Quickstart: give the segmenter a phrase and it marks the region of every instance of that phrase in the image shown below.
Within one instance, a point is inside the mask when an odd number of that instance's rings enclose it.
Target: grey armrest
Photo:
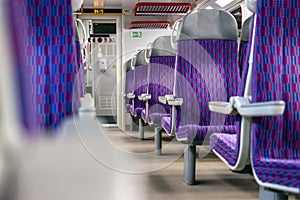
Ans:
[[[159,102],[160,102],[166,105],[177,106],[181,106],[183,102],[183,99],[181,98],[174,98],[174,96],[172,95],[167,95],[163,96],[159,96],[158,98]]]
[[[171,99],[167,101],[168,105],[175,106],[181,106],[183,103],[183,98],[174,98],[176,99]]]
[[[146,101],[151,99],[151,95],[149,94],[142,94],[137,98],[142,101]]]
[[[135,97],[135,94],[133,93],[128,93],[127,96],[127,98],[132,99],[136,98]]]
[[[209,107],[210,111],[218,113],[225,114],[230,115],[228,114],[233,114],[234,110],[234,108],[232,104],[228,102],[224,102],[212,101],[213,102],[209,102]]]
[[[148,94],[143,97],[143,101],[146,101],[151,99],[151,94]]]
[[[209,107],[211,111],[226,114],[231,114],[238,113],[242,116],[249,117],[274,116],[282,115],[284,111],[285,107],[285,102],[283,101],[272,101],[255,103],[251,103],[249,97],[231,97],[229,102],[209,102]]]
[[[144,96],[148,94],[142,94],[138,96],[138,99],[142,101]]]
[[[269,101],[267,102],[255,103],[243,104],[237,105],[237,109],[241,116],[253,117],[270,116],[275,116],[282,115],[285,109],[285,102],[283,101]]]
[[[159,96],[158,99],[160,103],[167,105],[167,101],[166,96],[169,96],[167,95],[163,96]],[[169,95],[172,96],[174,95]]]

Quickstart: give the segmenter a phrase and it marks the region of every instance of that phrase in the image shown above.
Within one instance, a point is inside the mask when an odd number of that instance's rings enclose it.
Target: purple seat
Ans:
[[[158,97],[163,96],[172,92],[173,88],[174,70],[175,60],[175,56],[151,56],[149,66],[149,79],[148,94],[150,94],[151,98],[148,102],[149,108],[147,117],[145,109],[142,114],[143,120],[155,126],[161,126],[161,117],[170,115],[170,106],[167,106],[159,102]]]
[[[297,0],[284,1],[278,0],[257,0],[256,17],[253,52],[252,102],[258,102],[277,101],[281,100],[285,101],[285,110],[282,116],[274,117],[257,117],[253,118],[252,127],[251,154],[251,158],[254,176],[261,187],[260,194],[260,199],[280,199],[287,199],[286,193],[278,192],[275,190],[295,193],[299,194],[300,188],[300,134],[299,130],[300,124],[299,116],[300,116],[299,96],[300,92],[299,84],[300,70],[299,72],[300,60],[300,19],[299,15],[300,11],[300,2]],[[274,189],[271,191],[265,190],[264,188]]]
[[[18,98],[18,109],[21,115],[22,125],[26,128],[27,132],[33,133],[36,129],[36,117],[31,114],[34,112],[34,106],[31,99],[32,95],[27,94],[32,94],[34,89],[32,84],[30,83],[31,75],[28,70],[30,66],[26,66],[26,56],[23,50],[27,48],[26,42],[27,34],[22,34],[18,34],[20,29],[25,31],[22,33],[25,33],[27,28],[26,23],[25,13],[26,7],[26,1],[24,0],[19,2],[13,1],[7,1],[7,7],[3,8],[8,10],[8,14],[7,18],[11,19],[10,23],[7,24],[7,29],[10,33],[10,40],[12,52],[14,56],[14,62],[15,69],[13,69],[16,74],[16,84],[18,89],[17,93],[19,93]]]
[[[250,124],[250,122],[248,122],[243,118],[239,115],[237,115],[236,130],[236,134],[217,133],[213,133],[210,138],[210,146],[213,152],[223,160],[229,166],[231,170],[237,171],[242,170],[245,168],[249,161],[249,151],[250,137],[250,125],[246,125],[247,123]],[[249,37],[251,21],[252,18],[248,18],[243,24],[239,54],[239,64],[242,71],[242,78],[238,93],[238,96],[247,96],[245,89],[248,71],[248,61],[250,53],[249,42]]]
[[[75,38],[76,54],[77,60],[78,74],[76,78],[76,82],[75,82],[78,86],[77,91],[78,89],[78,95],[79,93],[80,97],[84,97],[84,96],[86,93],[85,83],[84,72],[83,61],[81,52],[81,48],[78,30],[78,28],[76,24],[76,22],[74,19],[75,27]]]
[[[47,1],[20,0],[17,5],[13,3],[11,4],[14,10],[18,10],[23,16],[26,22],[18,28],[18,33],[21,26],[22,28],[22,33],[26,46],[19,50],[23,57],[20,62],[20,67],[30,78],[30,83],[33,88],[31,92],[25,94],[31,97],[32,110],[25,110],[30,113],[30,117],[33,123],[32,130],[55,130],[67,116],[72,115],[77,109],[79,105],[79,96],[77,88],[81,87],[74,84],[81,84],[75,80],[79,69],[76,53],[75,36],[71,2],[70,0],[64,1],[53,0],[50,5]],[[16,7],[21,9],[15,9]]]
[[[125,63],[126,71],[125,88],[125,108],[126,112],[133,112],[132,109],[132,99],[128,98],[127,94],[133,93],[134,73],[134,71],[132,65],[132,59],[130,59]]]
[[[147,94],[151,95],[151,99],[148,100],[148,113],[146,113],[146,110],[143,110],[142,115],[143,120],[151,125],[160,126],[161,118],[164,116],[169,116],[170,112],[170,107],[163,104],[159,102],[158,97],[166,95],[171,93],[173,89],[175,57],[176,54],[174,49],[171,46],[171,36],[161,36],[154,41],[151,48],[150,53],[149,65],[148,82]]]
[[[139,139],[144,139],[144,127],[146,124],[141,117],[142,111],[146,109],[146,102],[140,99],[140,96],[147,93],[148,79],[148,63],[145,56],[146,50],[140,50],[134,58],[133,64],[134,66],[134,80],[133,87],[132,104],[131,109],[128,105],[133,121],[138,118],[139,128]]]
[[[172,47],[171,42],[171,36],[161,36],[154,41],[150,50],[149,51],[150,56],[149,63],[148,83],[147,94],[150,97],[147,101],[145,98],[146,104],[146,109],[142,110],[141,116],[144,121],[150,125],[155,127],[155,149],[156,155],[161,155],[161,119],[164,117],[170,117],[171,107],[160,102],[159,101],[159,97],[164,95],[171,94],[173,89],[174,79],[175,58],[176,52]]]
[[[237,25],[233,16],[226,12],[214,10],[195,10],[184,17],[179,30],[179,35],[176,65],[176,76],[175,89],[173,93],[176,101],[180,104],[180,97],[184,100],[181,106],[174,106],[176,110],[171,117],[164,117],[162,120],[162,126],[169,135],[175,134],[177,139],[187,144],[187,150],[185,150],[185,183],[192,185],[195,183],[195,158],[196,150],[195,145],[202,144],[209,135],[214,132],[222,132],[231,134],[235,134],[235,116],[224,116],[212,114],[209,110],[208,102],[212,100],[223,100],[227,101],[231,95],[236,95],[239,82],[239,78],[238,59],[237,54],[238,50],[237,45]],[[197,31],[194,30],[197,26]]]
[[[134,66],[134,83],[133,87],[135,97],[133,100],[133,108],[131,114],[136,117],[141,117],[141,114],[142,110],[146,108],[146,104],[145,102],[138,99],[138,97],[142,94],[146,94],[147,92],[148,78],[148,64],[145,59],[145,50],[141,50],[136,56]]]

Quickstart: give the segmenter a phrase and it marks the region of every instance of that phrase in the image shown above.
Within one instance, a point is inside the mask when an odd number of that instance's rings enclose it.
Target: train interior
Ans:
[[[1,67],[0,82],[0,199],[6,200],[103,199],[107,200],[190,199],[223,200],[227,199],[292,200],[300,199],[300,103],[300,2],[296,0],[64,0],[22,0],[16,1],[0,0],[0,53]]]

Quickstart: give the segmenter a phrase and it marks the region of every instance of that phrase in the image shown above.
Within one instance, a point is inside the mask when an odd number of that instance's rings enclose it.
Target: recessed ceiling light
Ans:
[[[233,2],[235,0],[219,0],[215,1],[216,4],[223,8],[224,7],[229,4]]]
[[[204,9],[213,9],[213,7],[209,6],[208,6]]]

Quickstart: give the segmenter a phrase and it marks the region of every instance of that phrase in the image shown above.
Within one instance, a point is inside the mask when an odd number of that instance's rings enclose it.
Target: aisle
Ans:
[[[164,155],[160,157],[153,156],[154,141],[152,132],[146,132],[147,140],[139,141],[135,136],[136,132],[124,133],[117,129],[105,129],[103,135],[99,134],[99,128],[97,124],[85,124],[75,123],[71,120],[66,128],[55,138],[42,138],[37,144],[33,144],[24,151],[20,166],[17,199],[22,200],[97,200],[101,199],[108,200],[146,200],[151,199],[158,200],[173,199],[171,200],[218,199],[258,199],[258,187],[251,175],[231,173],[225,165],[211,154],[205,158],[197,160],[197,186],[188,186],[183,183],[183,160],[181,155],[183,151],[183,145],[164,136]]]

